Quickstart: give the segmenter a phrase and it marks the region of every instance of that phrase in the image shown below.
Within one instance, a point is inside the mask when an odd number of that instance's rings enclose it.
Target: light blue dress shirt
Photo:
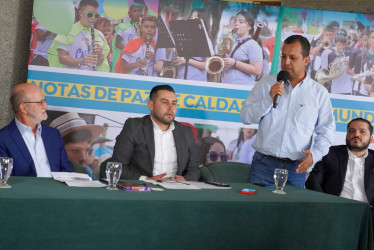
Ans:
[[[305,79],[293,88],[291,84],[287,82],[284,86],[284,92],[280,99],[277,109],[272,107],[273,101],[269,94],[271,88],[276,82],[276,75],[271,75],[261,79],[251,91],[241,111],[241,118],[243,123],[247,124],[251,124],[259,122],[259,126],[256,139],[252,146],[257,151],[263,154],[284,158],[289,158],[293,160],[302,160],[306,157],[302,150],[310,150],[313,157],[313,163],[318,162],[328,151],[333,141],[335,132],[335,123],[330,99],[326,88],[314,81],[307,75]]]
[[[37,177],[52,177],[50,167],[43,140],[41,136],[42,128],[40,124],[38,125],[36,133],[36,138],[34,135],[31,127],[26,126],[16,119],[15,120],[18,130],[19,130],[26,145],[33,160],[35,166],[36,172]]]

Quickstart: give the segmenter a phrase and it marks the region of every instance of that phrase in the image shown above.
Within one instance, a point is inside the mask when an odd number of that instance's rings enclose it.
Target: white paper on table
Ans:
[[[92,181],[82,180],[68,180],[64,182],[70,187],[105,187],[108,185],[101,183],[102,182],[96,180]]]
[[[170,181],[166,181],[158,182],[154,180],[146,180],[144,181],[152,184],[161,186],[167,189],[184,189],[195,190],[202,189],[192,184],[189,183],[191,182],[184,182]]]
[[[229,187],[222,187],[216,186],[202,182],[192,181],[187,182],[191,184],[202,189],[229,189],[233,188],[231,186]]]
[[[71,172],[52,172],[52,177],[56,180],[61,182],[72,181],[92,181],[92,179],[88,174]]]
[[[158,182],[154,180],[144,180],[144,181],[155,185],[159,185],[167,189],[189,189],[193,190],[200,189],[230,189],[233,187],[222,187],[216,186],[202,182],[192,181],[181,182],[169,181]]]

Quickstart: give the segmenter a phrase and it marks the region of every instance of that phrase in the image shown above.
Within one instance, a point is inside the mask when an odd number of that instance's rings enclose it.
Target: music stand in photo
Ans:
[[[159,16],[157,25],[158,31],[158,37],[156,47],[159,48],[175,48],[175,42],[168,27],[167,26],[164,20],[161,16]]]
[[[201,19],[190,19],[186,20],[171,20],[169,24],[172,36],[174,39],[176,48],[179,56],[184,57],[186,60],[184,76],[184,79],[187,79],[188,69],[188,62],[191,57],[211,57],[214,52],[213,51],[212,44],[210,40],[203,22]]]

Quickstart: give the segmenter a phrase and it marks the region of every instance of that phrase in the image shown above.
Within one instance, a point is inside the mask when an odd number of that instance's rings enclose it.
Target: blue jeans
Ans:
[[[268,156],[262,154],[256,151],[254,155],[250,170],[247,182],[252,183],[261,183],[267,185],[274,185],[274,179],[273,177],[275,168],[288,169],[288,177],[287,184],[298,187],[303,188],[305,184],[306,178],[306,173],[296,173],[296,169],[299,162],[295,163],[285,163],[276,161],[275,159]]]

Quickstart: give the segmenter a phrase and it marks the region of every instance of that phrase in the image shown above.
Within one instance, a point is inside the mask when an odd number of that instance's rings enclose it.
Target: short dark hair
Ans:
[[[338,22],[337,21],[333,21],[328,24],[334,27],[338,27],[339,29],[340,26]]]
[[[157,99],[157,92],[160,90],[165,90],[175,93],[174,89],[169,85],[157,85],[153,87],[150,93],[149,99],[153,101],[156,97]]]
[[[324,27],[324,33],[326,31],[334,33],[335,31],[334,26],[330,25],[328,25]]]
[[[77,130],[70,133],[64,136],[63,139],[66,146],[69,143],[74,143],[87,142],[90,144],[92,141],[92,135],[90,131],[86,129],[81,129],[83,130]]]
[[[131,5],[129,9],[130,10],[134,8],[139,8],[140,10],[143,6],[143,5],[138,3],[135,3],[131,4]]]
[[[304,58],[308,56],[309,56],[310,52],[310,44],[308,40],[308,39],[301,35],[291,35],[285,39],[284,44],[292,44],[298,42],[300,42],[302,50],[302,54]]]
[[[98,4],[97,0],[81,0],[79,4],[78,10],[79,8],[79,10],[83,8],[84,7],[88,6],[92,6],[96,8],[99,8],[99,2]]]
[[[338,35],[337,37],[336,35],[335,43],[341,42],[339,43],[346,44],[347,42],[347,38],[343,35]]]
[[[140,21],[140,25],[143,25],[145,21],[147,21],[155,23],[157,25],[158,20],[157,19],[156,17],[149,15],[145,15],[143,16],[142,16]]]
[[[372,136],[373,131],[373,127],[371,123],[367,120],[363,118],[359,117],[360,118],[356,118],[350,121],[347,126],[347,130],[348,130],[351,123],[357,121],[366,122],[368,124],[370,133]]]

